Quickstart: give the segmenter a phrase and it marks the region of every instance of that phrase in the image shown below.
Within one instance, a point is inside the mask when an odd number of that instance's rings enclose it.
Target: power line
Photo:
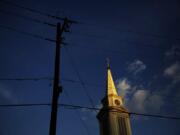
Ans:
[[[87,90],[84,82],[80,75],[80,74],[76,66],[75,65],[74,61],[72,57],[68,51],[68,50],[69,49],[65,48],[66,52],[71,63],[71,65],[73,68],[82,86],[84,91],[85,92],[87,97],[88,97],[89,101],[94,108],[95,106],[92,99]]]
[[[22,78],[18,77],[20,78],[0,78],[0,81],[34,81],[49,80],[50,81],[54,79],[51,77],[20,77]],[[82,83],[80,81],[72,79],[66,78],[62,78],[62,81],[74,83]],[[86,85],[98,87],[103,87],[103,84],[99,85],[101,84],[86,83],[84,84]]]
[[[46,80],[51,81],[54,79],[51,77],[33,77],[35,78],[31,77],[23,77],[21,78],[0,78],[0,81],[37,81]],[[175,96],[163,95],[158,93],[156,94],[161,96],[161,97],[173,100],[177,100],[180,101],[180,97],[179,96]],[[62,81],[66,82],[75,83],[81,84],[81,82],[77,80],[66,78],[62,78]],[[84,84],[84,85],[89,86],[100,88],[104,88],[103,84],[86,83],[85,83]]]
[[[157,50],[157,46],[159,49],[160,47],[162,48],[165,46],[159,46],[162,44],[158,45],[160,44],[149,43],[148,44],[146,40],[146,42],[144,41],[139,41],[139,38],[138,41],[129,41],[132,39],[117,39],[117,42],[125,43],[130,44],[136,45],[136,47],[138,43],[138,46],[143,47],[156,48]],[[107,41],[105,42],[109,41],[109,43],[113,43],[111,42],[115,40],[114,38],[107,37],[109,36],[105,37],[101,37],[97,35],[85,34],[87,33],[82,34],[76,33],[76,35],[74,33],[74,36],[79,36],[84,37],[92,38],[98,40]],[[95,41],[94,39],[93,42]]]
[[[165,40],[169,40],[170,37],[169,37],[165,35],[155,34],[151,33],[143,32],[132,30],[128,30],[116,28],[112,28],[112,26],[101,26],[103,25],[99,26],[95,24],[91,25],[93,24],[83,23],[84,25],[98,28],[101,27],[107,29],[115,31],[114,32],[129,33],[137,34],[138,36],[142,36],[156,38]],[[175,37],[171,38],[171,40],[175,40],[180,41],[180,38],[173,38]]]
[[[68,47],[75,47],[84,48],[89,50],[89,49],[94,51],[103,52],[101,51],[108,53],[116,54],[117,55],[121,55],[122,53],[127,54],[126,51],[121,51],[123,50],[119,51],[120,50],[116,51],[118,50],[112,50],[104,48],[100,48],[92,46],[85,46],[77,44],[71,43],[74,44]],[[127,50],[127,52],[128,52],[128,51]]]
[[[10,6],[16,7],[30,12],[38,14],[44,16],[52,18],[58,20],[64,20],[68,18],[56,16],[48,13],[42,12],[42,11],[27,7],[17,4],[13,2],[11,2],[7,0],[0,0],[0,2],[1,2]],[[78,23],[80,22],[76,22],[78,21],[68,19],[68,22],[71,23]]]
[[[88,128],[86,125],[86,124],[82,119],[80,115],[79,111],[75,110],[76,113],[78,118],[79,118],[80,121],[87,134],[88,135],[90,135]],[[64,91],[64,92],[67,98],[70,102],[70,104],[74,104],[73,103],[70,97],[69,96],[68,92],[65,90]]]
[[[27,11],[41,15],[52,18],[58,20],[64,20],[68,18],[56,16],[48,13],[43,12],[39,10],[27,7],[14,3],[10,1],[4,0],[0,0],[0,2],[1,2],[10,6],[16,7]],[[116,28],[117,33],[119,31],[119,32],[128,33],[133,33],[137,34],[141,36],[145,36],[157,38],[162,39],[166,39],[166,40],[170,38],[167,36],[156,34],[142,32],[130,30],[122,30],[118,30],[118,28]],[[79,23],[87,26],[90,25],[88,26],[100,27],[95,24],[91,25],[93,24],[83,23],[81,23],[77,21],[68,19],[69,22],[72,23]],[[112,30],[115,30],[111,27],[109,26],[105,26],[103,27],[107,29],[108,28]],[[178,41],[180,41],[180,38],[171,38]],[[90,35],[92,38],[92,36],[96,37],[100,37],[96,35]],[[84,35],[83,33],[82,35]]]
[[[16,28],[11,27],[3,25],[0,24],[0,26],[1,28],[16,32],[24,35],[30,36],[34,38],[40,39],[52,42],[57,42],[55,40],[50,38],[44,37],[43,36],[31,33],[16,29]],[[95,50],[93,49],[100,50],[105,52],[109,52],[114,54],[118,54],[118,55],[123,53],[127,53],[123,51],[120,51],[122,52],[113,50],[98,48],[95,47],[91,48],[86,46],[86,50],[87,48],[92,49]],[[75,44],[76,45],[72,45],[72,47],[75,46],[79,47],[83,47],[83,46]],[[62,44],[66,45],[67,44],[63,42]]]
[[[26,20],[33,21],[33,22],[45,24],[53,27],[55,27],[57,26],[48,22],[41,21],[41,20],[29,17],[15,13],[4,11],[1,9],[0,8],[0,12],[5,14],[14,15],[14,16],[22,18]],[[92,38],[107,40],[111,40],[110,38],[103,36],[102,36],[91,34],[80,33],[76,32],[76,35],[84,36]],[[129,40],[125,39],[121,39],[123,40],[119,40],[121,41],[133,44],[136,44],[136,42],[129,42]],[[145,47],[153,47],[158,48],[155,46],[150,44],[144,43],[142,43],[140,44],[149,45]],[[15,6],[15,4],[17,8],[17,6],[19,7],[17,4],[13,3],[8,1],[8,4]],[[123,32],[126,32],[133,33],[133,31],[129,31],[130,30],[126,31]],[[7,4],[5,0],[3,0],[1,1],[0,2],[5,2]],[[33,10],[35,9],[30,9],[32,10],[28,10],[31,11],[36,12]],[[40,10],[38,13],[41,13],[42,16],[42,12]],[[175,40],[180,40],[179,38]],[[63,21],[65,18],[62,18]],[[141,31],[141,35],[143,35],[142,33]],[[160,37],[162,36],[158,36],[156,37]],[[23,7],[21,6],[20,6],[21,8]],[[27,8],[22,8],[25,9]]]
[[[43,36],[31,33],[16,29],[16,28],[11,27],[0,24],[0,26],[1,28],[16,32],[24,35],[39,39],[48,41],[53,42],[57,42],[55,40],[50,38],[44,37]]]
[[[86,46],[74,43],[71,43],[74,45],[68,45],[68,47],[76,47],[85,49],[100,53],[105,54],[109,54],[117,56],[118,54],[118,56],[122,56],[122,54],[126,55],[124,56],[132,57],[135,57],[137,53],[138,54],[142,54],[143,55],[147,53],[141,51],[141,52],[137,50],[137,51],[126,49],[123,48],[119,50],[110,49],[106,48],[102,48],[94,46]],[[155,60],[150,56],[149,55],[148,59],[152,59]],[[129,53],[131,52],[131,55],[130,56],[127,54]],[[132,55],[133,54],[132,51],[134,52],[134,55]],[[157,47],[156,48],[157,50]]]
[[[90,50],[94,52],[98,52],[98,54],[100,53],[104,55],[105,53],[106,55],[109,54],[114,56],[118,56],[117,55],[122,57],[122,56],[124,57],[128,56],[129,57],[127,58],[132,57],[130,58],[137,57],[137,54],[145,56],[143,55],[150,55],[146,57],[146,59],[153,60],[154,60],[154,59],[151,54],[153,53],[150,54],[144,51],[143,52],[141,47],[140,49],[135,48],[135,50],[130,49],[132,48],[128,49],[127,50],[127,46],[126,48],[122,48],[118,50],[116,48],[116,50],[114,49],[102,48],[95,46],[87,46],[75,43],[69,43],[73,45],[68,45],[68,47],[72,47],[70,48],[76,47],[85,49]],[[155,51],[158,49],[161,49],[158,47],[153,47],[153,48],[157,49]],[[130,55],[127,53],[131,53],[131,55]],[[147,47],[147,46],[143,46],[143,47]],[[152,47],[151,46],[148,46],[148,47]],[[166,61],[161,61],[164,62]]]
[[[0,9],[0,13],[11,16],[15,17],[14,16],[25,20],[28,21],[29,21],[42,24],[47,25],[52,27],[56,27],[56,25],[45,21],[42,21],[38,19],[26,16],[25,16],[21,14],[16,13],[7,11]]]
[[[49,103],[38,103],[40,104],[36,103],[31,103],[33,104],[6,104],[2,105],[1,103],[0,107],[35,107],[38,106],[36,107],[41,106],[51,106],[51,104]]]
[[[130,115],[135,115],[145,117],[163,118],[165,119],[180,120],[180,117],[175,116],[163,115],[157,114],[141,113],[131,112],[121,111],[121,113],[127,113]],[[2,105],[1,103],[0,107],[32,107],[47,106],[51,106],[51,104],[49,103],[41,103],[37,104],[33,103],[35,104],[6,104]],[[98,111],[102,109],[98,108],[90,107],[78,105],[66,104],[57,104],[60,106],[64,107],[68,109],[85,109],[94,111],[94,110]],[[120,113],[118,110],[116,111],[112,111],[115,112]]]
[[[55,40],[50,38],[44,37],[43,36],[32,33],[26,32],[15,28],[3,25],[0,24],[0,26],[1,28],[16,32],[21,34],[29,36],[35,38],[48,41],[53,42],[57,42]],[[94,47],[92,48],[86,46],[86,48],[92,49],[95,50],[93,49],[104,51],[105,52],[109,52],[114,54],[118,54],[118,55],[122,53],[123,52],[124,53],[126,52],[122,51],[121,52],[119,51],[112,50],[99,48]],[[76,44],[71,47],[75,46],[80,47],[84,47]],[[66,45],[65,44],[64,41],[62,44]]]
[[[24,78],[0,78],[0,81],[33,81],[46,80],[53,80],[53,78],[47,77],[39,77],[37,78],[28,77]]]

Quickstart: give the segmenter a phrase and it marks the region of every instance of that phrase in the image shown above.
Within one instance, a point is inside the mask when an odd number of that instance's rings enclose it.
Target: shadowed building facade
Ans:
[[[97,117],[99,121],[100,129],[100,135],[130,135],[132,134],[131,131],[130,123],[128,111],[124,106],[123,101],[123,97],[119,96],[116,89],[112,76],[111,71],[109,66],[108,64],[107,71],[107,77],[106,90],[106,94],[104,98],[103,98],[101,102],[102,102],[103,106],[99,113],[98,113]]]

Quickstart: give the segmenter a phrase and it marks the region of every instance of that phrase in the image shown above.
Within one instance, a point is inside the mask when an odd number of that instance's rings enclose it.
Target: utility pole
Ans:
[[[61,56],[60,58],[61,52],[61,46],[63,42],[63,40],[62,36],[63,32],[69,32],[69,21],[65,18],[63,23],[61,27],[61,24],[59,23],[57,23],[57,27],[56,40],[56,46],[55,57],[54,74],[53,91],[52,103],[51,110],[51,117],[50,122],[49,135],[56,135],[56,130],[57,118],[58,106],[58,102],[59,96],[62,91],[62,87],[59,81],[60,79],[60,60]]]

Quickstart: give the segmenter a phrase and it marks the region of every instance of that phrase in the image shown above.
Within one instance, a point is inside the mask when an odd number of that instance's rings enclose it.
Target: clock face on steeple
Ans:
[[[115,99],[114,103],[115,101],[115,105],[120,106],[120,101],[117,99]]]

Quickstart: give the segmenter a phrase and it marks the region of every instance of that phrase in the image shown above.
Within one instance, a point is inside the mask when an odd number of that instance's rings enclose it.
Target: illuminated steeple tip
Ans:
[[[107,64],[107,68],[110,69],[110,59],[108,58],[106,58]]]
[[[107,85],[106,83],[107,89],[107,95],[118,95],[117,92],[113,79],[110,68],[110,64],[108,63],[110,63],[108,58],[106,59],[107,61]]]

